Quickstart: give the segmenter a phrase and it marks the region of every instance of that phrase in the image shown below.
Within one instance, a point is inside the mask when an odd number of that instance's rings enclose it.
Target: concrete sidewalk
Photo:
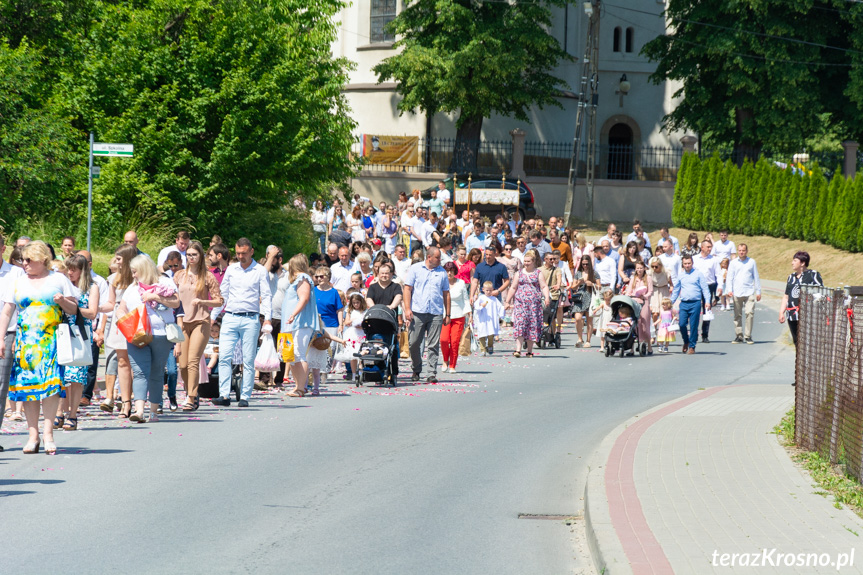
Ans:
[[[585,492],[585,512],[588,537],[598,572],[607,574],[804,573],[836,572],[836,563],[846,562],[843,572],[860,573],[863,562],[863,521],[848,509],[835,509],[831,499],[815,493],[818,489],[806,472],[795,466],[771,430],[794,403],[794,388],[789,385],[754,385],[716,387],[699,391],[646,412],[621,425],[604,440],[592,463]],[[739,554],[733,568],[725,554]],[[818,554],[801,558],[796,554]]]

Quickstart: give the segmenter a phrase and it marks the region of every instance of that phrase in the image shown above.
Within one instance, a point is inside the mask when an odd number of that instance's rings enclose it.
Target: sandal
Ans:
[[[64,431],[73,431],[77,430],[77,425],[78,419],[76,418],[68,417],[65,424],[62,427]]]
[[[65,415],[60,414],[56,416],[53,423],[53,428],[58,429],[63,428],[65,420]]]
[[[109,402],[105,401],[101,402],[99,406],[100,410],[104,412],[113,413],[114,407],[114,402],[113,400]]]
[[[22,421],[24,418],[21,412],[15,411],[10,418],[11,420],[16,421]]]
[[[513,353],[513,355],[515,358],[519,358],[521,357],[521,353],[517,351]]]
[[[37,442],[28,442],[25,446],[22,451],[23,454],[38,454],[40,447],[40,442],[37,438]]]
[[[45,441],[45,445],[44,446],[46,455],[55,455],[57,450],[57,448],[56,444],[52,441]],[[37,447],[37,452],[38,450],[38,445]]]
[[[534,357],[534,354],[531,352],[527,353],[524,355],[528,358],[530,358]]]
[[[10,407],[10,409],[6,409],[4,413],[4,419],[11,419],[12,413],[13,415],[13,411]]]
[[[195,411],[198,407],[198,402],[197,398],[188,398],[182,407],[182,412],[191,412]]]
[[[132,400],[122,401],[122,407],[118,416],[120,418],[128,418],[131,416],[132,408]],[[127,403],[129,406],[128,411],[124,408]]]
[[[286,396],[291,397],[300,398],[305,396],[306,394],[306,390],[296,389],[294,389],[287,393],[286,392]]]

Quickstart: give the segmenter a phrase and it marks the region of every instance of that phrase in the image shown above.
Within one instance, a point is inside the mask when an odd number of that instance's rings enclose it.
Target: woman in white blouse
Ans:
[[[442,327],[440,342],[444,364],[442,372],[455,373],[461,339],[465,325],[470,319],[469,291],[464,281],[457,278],[458,269],[454,262],[449,262],[443,266],[448,276],[450,288],[450,322]]]

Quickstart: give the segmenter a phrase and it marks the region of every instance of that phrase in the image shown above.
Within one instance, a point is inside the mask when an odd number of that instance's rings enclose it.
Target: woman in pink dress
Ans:
[[[528,250],[524,256],[524,268],[515,275],[507,299],[507,307],[512,307],[512,313],[514,326],[513,333],[516,338],[516,346],[514,357],[521,357],[522,346],[526,344],[526,357],[533,357],[532,351],[534,343],[540,339],[543,321],[542,314],[543,305],[548,306],[550,302],[550,296],[548,287],[536,264],[540,260],[537,250]]]
[[[650,307],[650,302],[653,291],[653,286],[651,278],[646,272],[646,267],[643,261],[639,260],[635,265],[635,271],[629,281],[625,290],[625,294],[632,298],[641,305],[641,311],[638,320],[638,326],[639,340],[648,344],[648,354],[652,354],[652,347],[650,329],[652,318]]]

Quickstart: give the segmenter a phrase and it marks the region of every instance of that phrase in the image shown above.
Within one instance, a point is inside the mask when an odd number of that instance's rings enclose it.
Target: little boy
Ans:
[[[496,297],[492,296],[493,286],[492,282],[487,281],[482,284],[483,294],[478,297],[474,304],[474,321],[476,333],[483,356],[493,354],[494,337],[499,333],[500,322],[504,314],[504,309],[501,303]]]

